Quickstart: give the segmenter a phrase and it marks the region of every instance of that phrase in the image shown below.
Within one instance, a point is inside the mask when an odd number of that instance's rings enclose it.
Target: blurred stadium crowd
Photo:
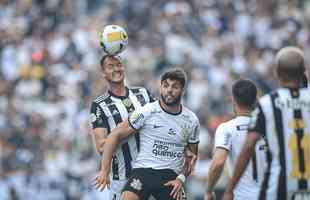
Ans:
[[[125,27],[129,35],[129,47],[122,55],[126,68],[128,85],[142,85],[150,89],[156,97],[158,82],[158,77],[163,70],[170,66],[180,66],[188,72],[189,80],[185,103],[198,114],[202,127],[200,149],[200,156],[195,173],[188,182],[189,200],[201,200],[205,189],[203,184],[212,152],[212,140],[215,129],[220,122],[231,117],[230,88],[233,81],[240,77],[249,77],[261,88],[261,94],[269,91],[276,86],[270,66],[276,50],[285,45],[297,45],[305,50],[306,58],[310,59],[310,28],[310,1],[270,0],[134,0],[0,0],[0,194],[0,199],[44,199],[48,200],[77,199],[99,199],[100,194],[91,187],[90,181],[98,168],[99,156],[95,153],[90,133],[89,110],[91,99],[105,91],[105,84],[101,79],[99,71],[99,59],[103,52],[99,47],[98,32],[105,24],[117,24]]]

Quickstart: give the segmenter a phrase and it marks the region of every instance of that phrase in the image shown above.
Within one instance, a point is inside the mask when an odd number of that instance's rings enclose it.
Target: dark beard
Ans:
[[[181,99],[181,95],[178,96],[175,100],[171,102],[167,102],[163,95],[161,93],[161,98],[164,103],[168,106],[174,106],[180,103]]]

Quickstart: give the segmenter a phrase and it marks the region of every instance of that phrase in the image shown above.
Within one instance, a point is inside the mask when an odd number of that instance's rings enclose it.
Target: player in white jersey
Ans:
[[[234,175],[229,183],[225,193],[224,199],[228,200],[232,199],[232,191],[236,186],[246,167],[253,151],[256,143],[262,135],[265,138],[267,146],[267,166],[266,171],[259,195],[259,200],[297,200],[299,199],[306,200],[310,199],[310,92],[309,88],[302,88],[302,81],[305,70],[305,59],[302,51],[295,47],[287,47],[280,50],[276,57],[276,72],[281,87],[273,92],[262,97],[259,101],[257,108],[253,111],[249,128],[249,132],[246,141],[238,158]]]
[[[182,185],[185,181],[184,170],[185,157],[184,152],[186,147],[190,149],[193,153],[197,154],[199,138],[199,121],[195,114],[180,103],[184,91],[186,80],[186,76],[183,70],[178,69],[174,69],[163,74],[161,78],[160,95],[160,100],[146,105],[140,109],[138,109],[129,116],[128,120],[123,122],[109,135],[104,147],[104,152],[103,167],[96,180],[97,187],[103,188],[110,183],[108,176],[113,153],[116,147],[125,138],[139,131],[140,135],[141,149],[134,163],[134,168],[131,176],[123,190],[122,198],[126,200],[143,200],[152,195],[159,200],[167,200],[180,198]]]
[[[245,140],[250,119],[250,114],[256,103],[257,89],[254,83],[249,80],[244,80],[242,79],[235,82],[232,87],[233,101],[233,105],[235,116],[232,120],[220,124],[216,131],[215,136],[214,154],[208,174],[207,181],[207,188],[205,196],[205,200],[210,200],[215,199],[214,196],[213,190],[221,174],[227,159],[229,160],[228,165],[229,172],[231,176],[238,155]],[[260,144],[256,146],[256,150],[252,156],[252,160],[245,173],[241,179],[240,182],[234,191],[234,200],[240,200],[257,199],[259,191],[259,185],[263,176],[264,160],[264,142],[260,140]]]
[[[96,149],[102,155],[105,139],[117,125],[127,118],[129,114],[138,108],[153,100],[146,89],[141,87],[139,88],[129,88],[124,85],[124,68],[119,57],[106,55],[102,57],[100,64],[101,66],[101,71],[108,85],[108,92],[98,97],[92,102],[91,109],[91,121],[93,129],[93,134],[95,139]],[[139,136],[137,133],[135,136],[127,139],[116,151],[113,157],[111,176],[112,182],[109,191],[104,191],[105,195],[105,199],[109,200],[111,199],[116,200],[120,199],[122,189],[131,173],[132,167],[132,161],[136,158],[139,148]]]

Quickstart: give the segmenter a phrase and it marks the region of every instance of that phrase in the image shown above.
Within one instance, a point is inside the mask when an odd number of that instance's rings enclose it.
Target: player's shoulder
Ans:
[[[158,101],[153,101],[155,102],[151,102],[147,104],[146,104],[141,108],[143,108],[151,113],[155,113],[161,111],[161,109],[160,109]]]
[[[94,98],[94,100],[92,102],[96,104],[101,104],[103,102],[108,102],[112,99],[110,97],[112,96],[107,92]]]
[[[271,97],[275,95],[279,92],[279,90],[275,90],[271,92],[266,94],[259,98],[258,102],[261,107],[266,106],[264,105],[269,105],[271,102]]]
[[[187,107],[183,105],[182,104],[182,108],[183,110],[181,115],[184,117],[186,117],[191,120],[199,123],[199,120],[196,114],[191,110]]]
[[[141,107],[135,110],[137,111],[134,112],[142,114],[145,118],[147,118],[151,116],[153,116],[157,114],[161,113],[161,109],[160,111],[158,104],[158,101],[154,101],[156,102],[153,102],[146,104]]]
[[[227,121],[225,121],[223,122],[218,125],[217,130],[230,130],[230,128],[234,126],[235,122],[235,118],[231,119]]]

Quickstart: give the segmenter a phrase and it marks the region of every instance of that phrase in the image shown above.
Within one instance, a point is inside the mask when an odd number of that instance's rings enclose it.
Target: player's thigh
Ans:
[[[149,181],[153,179],[152,178],[150,171],[150,169],[139,168],[139,169],[133,169],[130,177],[125,186],[124,185],[123,193],[128,192],[134,193],[138,196],[140,200],[143,200],[148,199],[148,198],[150,195],[152,187],[152,183]]]
[[[143,200],[141,199],[140,199],[138,195],[136,193],[129,191],[125,191],[122,193],[121,200]]]

